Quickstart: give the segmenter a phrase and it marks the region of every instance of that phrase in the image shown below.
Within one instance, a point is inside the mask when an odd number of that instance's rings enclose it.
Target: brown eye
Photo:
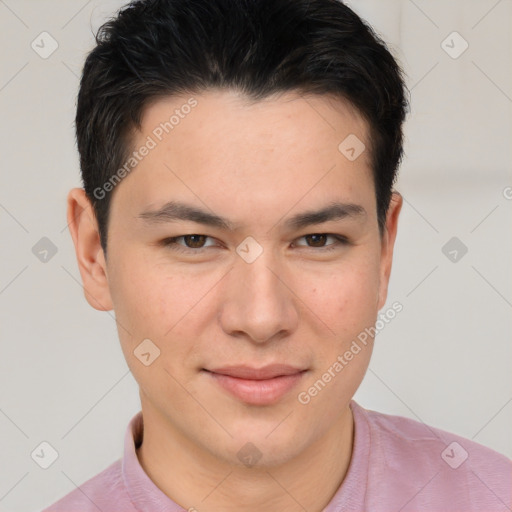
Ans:
[[[298,247],[304,247],[312,249],[319,249],[323,251],[327,251],[336,249],[349,244],[348,239],[344,236],[326,233],[317,233],[315,234],[309,234],[299,238],[299,240],[302,239],[306,240],[307,244],[305,247],[303,244],[297,244]],[[329,238],[334,239],[334,243],[326,243]]]
[[[191,234],[193,235],[186,235],[182,237],[186,243],[186,246],[190,248],[202,248],[207,237],[204,235]]]
[[[205,242],[212,237],[199,234],[189,234],[176,237],[167,238],[161,242],[162,245],[172,250],[180,252],[197,253],[210,247],[213,244],[205,245]]]
[[[312,242],[312,247],[320,247],[324,246],[326,240],[327,240],[328,236],[325,234],[310,234],[312,235],[307,235],[304,237],[308,242]]]

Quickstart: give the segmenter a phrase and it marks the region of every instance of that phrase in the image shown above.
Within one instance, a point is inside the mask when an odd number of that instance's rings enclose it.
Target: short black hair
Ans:
[[[303,94],[331,95],[346,100],[354,106],[369,126],[370,158],[374,180],[379,228],[382,235],[394,183],[403,154],[402,126],[408,107],[402,69],[384,42],[366,22],[340,0],[137,0],[125,5],[115,16],[100,27],[96,35],[96,45],[86,58],[81,78],[76,111],[76,134],[84,189],[94,208],[103,250],[107,251],[107,230],[112,187],[104,187],[130,157],[133,131],[140,128],[144,108],[157,98],[183,94],[196,94],[213,89],[235,89],[254,102],[287,91]]]

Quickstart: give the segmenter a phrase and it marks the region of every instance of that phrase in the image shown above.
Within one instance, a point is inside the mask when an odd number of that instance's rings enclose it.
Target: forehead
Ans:
[[[284,207],[305,197],[322,202],[343,198],[343,194],[373,193],[367,125],[355,108],[345,101],[328,96],[302,96],[297,93],[280,94],[258,101],[252,101],[238,92],[213,90],[202,93],[161,98],[147,106],[142,117],[141,130],[134,135],[133,146],[137,152],[144,146],[152,146],[125,180],[132,182],[132,198],[142,207],[158,207],[173,198],[185,197],[232,212],[257,204],[273,208],[281,202]],[[357,159],[350,160],[340,149],[346,139],[359,141],[365,149]]]
[[[293,147],[299,152],[330,150],[337,149],[336,141],[354,133],[367,144],[367,126],[357,110],[346,100],[326,95],[304,95],[294,92],[276,94],[258,101],[250,99],[241,93],[231,90],[209,90],[201,94],[175,96],[157,99],[145,108],[142,118],[142,137],[151,134],[160,142],[164,139],[179,139],[182,145],[188,141],[187,149],[207,139],[213,143],[201,147],[201,154],[217,153],[216,148],[229,149],[232,154],[239,149],[245,153],[255,150],[263,157],[261,149],[268,149],[278,153]]]

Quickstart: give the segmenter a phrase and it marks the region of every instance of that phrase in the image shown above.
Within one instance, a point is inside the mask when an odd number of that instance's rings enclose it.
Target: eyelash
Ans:
[[[190,248],[177,243],[177,240],[190,236],[204,236],[208,239],[213,238],[208,236],[194,233],[195,234],[189,234],[176,237],[171,237],[163,240],[162,245],[174,251],[185,253],[201,253],[212,246],[196,248]],[[349,245],[349,240],[343,236],[330,233],[311,233],[298,238],[300,239],[315,235],[320,235],[334,238],[337,242],[327,246],[321,247],[305,247],[309,249],[316,249],[325,252],[331,251],[336,249],[340,246]]]

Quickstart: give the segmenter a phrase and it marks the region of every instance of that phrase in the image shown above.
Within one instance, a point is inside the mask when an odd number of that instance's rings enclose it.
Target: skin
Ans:
[[[296,397],[319,379],[365,328],[373,326],[386,298],[402,196],[394,191],[382,237],[378,229],[375,193],[367,148],[355,161],[350,161],[337,149],[340,142],[353,133],[369,147],[366,123],[347,102],[325,96],[301,96],[291,92],[252,104],[236,92],[211,90],[194,96],[199,103],[114,189],[108,231],[108,259],[102,251],[95,216],[82,188],[71,189],[68,198],[68,219],[86,297],[92,308],[115,311],[120,341],[128,365],[138,383],[144,422],[144,440],[137,453],[142,467],[161,490],[180,505],[203,512],[280,510],[321,512],[337,491],[349,467],[353,441],[353,419],[349,403],[367,371],[373,346],[371,341],[305,406]],[[229,394],[201,369],[243,363],[257,368],[277,361],[308,369],[298,386],[272,405],[248,405]],[[144,211],[158,208],[171,199],[187,202],[240,224],[234,232],[186,221],[149,224],[138,216]],[[360,217],[330,221],[297,230],[284,229],[284,221],[294,214],[322,207],[334,200],[361,205],[367,213]],[[133,147],[138,149],[157,126],[188,100],[189,96],[160,99],[145,109],[141,130],[134,133]],[[147,337],[160,349],[160,356],[147,367],[133,354],[138,345]],[[237,246],[250,235],[264,250],[250,265],[236,253]],[[163,246],[162,239],[191,234],[207,235],[201,242],[188,239],[188,254]],[[246,467],[236,454],[249,441],[263,454],[253,467]],[[306,235],[323,233],[347,236],[349,243],[324,251],[337,241],[329,236],[316,242]],[[176,242],[187,250],[186,239]],[[191,252],[204,245],[202,253]]]

